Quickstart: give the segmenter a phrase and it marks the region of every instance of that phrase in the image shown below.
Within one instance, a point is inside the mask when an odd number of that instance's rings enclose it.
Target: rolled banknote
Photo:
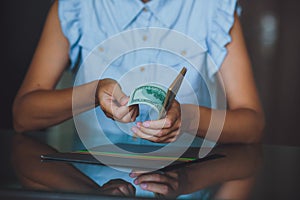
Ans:
[[[157,113],[165,112],[164,109],[163,105],[167,94],[167,88],[164,87],[160,85],[153,83],[148,83],[138,87],[134,90],[130,96],[130,99],[128,103],[128,106],[136,104],[145,104],[151,107],[157,111]]]
[[[159,119],[164,117],[172,102],[174,100],[177,93],[180,87],[187,70],[184,66],[178,75],[172,83],[169,88],[166,88],[157,84],[153,83],[147,83],[149,84],[142,85],[135,89],[131,95],[130,94],[130,99],[128,103],[128,106],[136,104],[144,104],[148,105],[153,108],[158,112],[158,117]]]

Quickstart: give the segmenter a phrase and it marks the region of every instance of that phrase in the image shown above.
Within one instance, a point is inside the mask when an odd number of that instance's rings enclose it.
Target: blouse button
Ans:
[[[98,49],[101,53],[102,51],[103,53],[104,49],[103,47],[99,47]]]
[[[140,67],[140,71],[143,72],[145,71],[145,67]]]
[[[142,41],[147,41],[148,38],[145,34],[142,39],[144,40]]]
[[[182,51],[181,52],[180,54],[183,56],[186,56],[187,52],[184,50]]]
[[[143,12],[148,12],[148,8],[146,7],[144,7],[143,10]]]

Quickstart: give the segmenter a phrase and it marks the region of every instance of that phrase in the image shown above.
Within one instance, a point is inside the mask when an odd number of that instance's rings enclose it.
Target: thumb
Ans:
[[[118,85],[116,85],[115,90],[114,88],[113,95],[112,93],[114,99],[122,106],[127,104],[129,98],[126,95],[122,90],[120,86]]]
[[[125,95],[126,96],[122,97],[120,102],[119,102],[121,106],[123,106],[127,105],[128,101],[129,101],[129,97]]]

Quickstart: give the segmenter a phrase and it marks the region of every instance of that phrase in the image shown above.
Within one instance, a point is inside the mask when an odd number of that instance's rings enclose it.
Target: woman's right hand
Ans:
[[[115,80],[106,78],[108,79],[105,79],[99,80],[96,92],[96,104],[97,102],[107,117],[120,122],[127,123],[135,121],[137,116],[139,115],[139,110],[138,105],[129,106],[126,106],[129,100],[129,97],[124,94],[120,86]]]

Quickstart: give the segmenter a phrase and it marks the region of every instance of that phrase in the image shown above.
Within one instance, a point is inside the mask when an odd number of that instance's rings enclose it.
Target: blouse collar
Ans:
[[[141,0],[114,0],[112,2],[115,8],[115,12],[114,14],[118,20],[118,24],[123,30],[127,28],[142,12],[151,12],[155,18],[165,25],[166,28],[170,28],[176,19],[179,14],[181,10],[182,5],[182,1],[172,0],[152,0],[144,4]]]

